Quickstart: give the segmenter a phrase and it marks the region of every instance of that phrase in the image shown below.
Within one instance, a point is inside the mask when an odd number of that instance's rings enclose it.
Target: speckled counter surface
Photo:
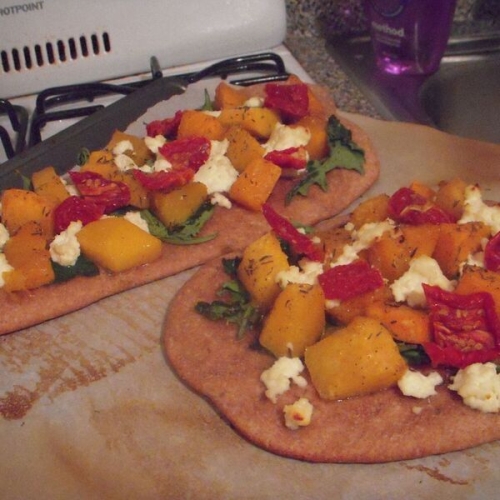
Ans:
[[[348,77],[325,48],[325,39],[319,35],[313,35],[307,36],[295,33],[289,33],[286,40],[286,45],[307,72],[316,83],[326,86],[330,89],[339,109],[350,112],[358,113],[374,117],[379,117],[373,106],[369,103],[357,87],[351,81]]]
[[[349,36],[352,32],[366,31],[367,23],[363,9],[363,0],[286,0],[288,28],[285,43],[297,59],[314,80],[330,89],[340,109],[379,118],[379,114],[358,88],[349,78],[325,48],[325,38],[321,31],[326,24],[332,34]],[[455,33],[477,31],[484,33],[485,30],[498,32],[500,28],[500,2],[496,0],[458,0],[454,20],[454,29]]]

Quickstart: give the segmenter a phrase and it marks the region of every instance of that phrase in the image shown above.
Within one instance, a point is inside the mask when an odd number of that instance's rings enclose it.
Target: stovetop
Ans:
[[[178,75],[190,85],[200,80],[199,85],[209,86],[223,78],[233,83],[244,85],[276,79],[283,79],[290,73],[296,74],[306,81],[310,81],[309,77],[287,48],[280,44],[271,51],[254,53],[231,58],[161,70],[153,56],[150,61],[151,72],[100,83],[81,84],[49,88],[37,94],[0,102],[0,171],[24,168],[30,168],[27,164],[50,160],[50,150],[54,149],[54,162],[60,161],[60,156],[54,146],[62,147],[65,140],[64,135],[68,129],[100,110],[163,77]],[[44,166],[32,166],[31,170]]]

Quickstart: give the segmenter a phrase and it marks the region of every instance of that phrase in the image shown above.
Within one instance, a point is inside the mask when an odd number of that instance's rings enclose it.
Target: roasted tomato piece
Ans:
[[[369,263],[363,260],[359,259],[349,264],[336,266],[327,270],[318,276],[318,280],[324,292],[326,300],[346,300],[357,296],[367,292],[375,290],[383,286],[383,278],[380,272],[375,268],[371,267]]]
[[[290,222],[275,211],[269,204],[265,203],[262,208],[263,214],[271,228],[279,238],[289,244],[292,250],[299,255],[303,255],[312,260],[317,261],[321,261],[323,257],[323,253],[313,242],[308,236],[302,233]]]
[[[429,316],[432,333],[433,342],[424,344],[424,348],[429,356],[434,366],[444,365],[461,368],[475,362],[484,362],[493,360],[500,356],[500,323],[492,296],[485,292],[479,292],[466,295],[462,295],[442,290],[437,286],[423,285],[430,312]]]
[[[184,111],[177,111],[173,117],[168,118],[161,120],[157,120],[153,121],[146,125],[146,132],[149,137],[155,137],[160,134],[168,139],[174,139],[177,134],[178,128]]]
[[[309,113],[309,97],[307,85],[302,83],[294,84],[267,83],[264,88],[265,94],[264,106],[278,111],[284,120],[290,122],[296,121],[305,116]]]
[[[101,218],[104,214],[104,206],[94,203],[91,199],[77,196],[70,196],[58,205],[54,211],[54,226],[56,234],[57,234],[63,231],[69,226],[71,222],[81,221],[83,225],[85,225]]]
[[[493,271],[500,271],[500,232],[494,236],[490,239],[486,245],[484,252],[484,257],[485,265],[486,269]]]
[[[280,167],[286,169],[300,170],[306,167],[308,159],[308,155],[306,149],[303,147],[293,147],[282,150],[277,150],[271,151],[264,156],[266,160],[270,161]]]
[[[412,225],[429,224],[437,224],[455,222],[454,218],[449,214],[439,207],[430,202],[424,197],[409,188],[403,187],[394,193],[390,198],[388,207],[389,217],[398,222]]]
[[[149,173],[146,173],[136,169],[132,171],[135,178],[147,189],[153,191],[169,191],[173,189],[181,187],[191,181],[194,176],[194,171],[190,168],[185,167],[183,168],[178,168],[166,171],[162,171]]]
[[[107,214],[130,203],[130,189],[126,184],[121,182],[108,180],[99,174],[90,171],[84,172],[70,172],[70,177],[83,198],[90,199],[93,203],[102,207],[105,214]]]
[[[196,171],[208,160],[210,154],[211,146],[210,140],[204,137],[187,137],[168,142],[159,148],[160,154],[171,163],[174,169],[186,167]]]

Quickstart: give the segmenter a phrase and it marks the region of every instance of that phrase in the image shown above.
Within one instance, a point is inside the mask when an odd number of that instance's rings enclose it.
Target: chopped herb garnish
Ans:
[[[354,170],[362,174],[364,171],[364,151],[356,143],[352,141],[352,135],[350,130],[342,125],[333,114],[329,119],[327,128],[329,148],[329,156],[323,160],[319,160],[309,161],[306,167],[306,175],[290,190],[285,199],[285,203],[289,204],[296,195],[307,196],[309,190],[312,185],[316,184],[325,192],[328,187],[326,177],[327,173],[337,168],[341,168],[350,170]]]
[[[58,283],[67,281],[78,276],[82,276],[89,277],[99,275],[99,268],[91,261],[82,255],[80,255],[74,265],[70,266],[64,266],[55,262],[51,262],[55,277],[55,282]]]
[[[214,111],[214,109],[213,104],[208,91],[209,90],[205,89],[204,94],[204,102],[201,108],[199,109],[202,111]]]
[[[410,344],[402,342],[398,342],[397,344],[401,355],[407,362],[411,366],[420,366],[429,364],[430,360],[422,346],[418,344]]]
[[[77,156],[77,164],[78,166],[82,166],[87,163],[90,156],[90,151],[88,148],[82,147],[84,148],[81,148]]]
[[[237,339],[241,339],[245,334],[246,330],[250,329],[260,323],[262,316],[258,309],[252,304],[249,294],[241,282],[235,277],[237,268],[241,259],[223,259],[223,267],[226,273],[233,277],[232,281],[224,282],[216,294],[222,298],[211,302],[200,301],[195,306],[196,311],[211,320],[215,321],[224,320],[228,323],[232,323],[237,325]]]
[[[147,223],[151,234],[156,237],[167,243],[181,245],[200,244],[214,239],[218,233],[214,233],[201,237],[197,236],[206,223],[211,217],[214,211],[214,206],[208,201],[190,218],[183,225],[172,228],[168,228],[148,210],[143,210],[140,212],[141,216]]]

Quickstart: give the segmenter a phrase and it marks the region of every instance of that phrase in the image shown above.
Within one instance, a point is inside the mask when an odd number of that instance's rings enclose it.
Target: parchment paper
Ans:
[[[312,464],[281,458],[263,451],[246,442],[227,425],[205,401],[190,392],[173,374],[162,355],[160,333],[169,301],[193,271],[188,272],[138,288],[104,300],[76,313],[0,338],[0,499],[143,499],[176,498],[216,499],[253,498],[369,499],[385,498],[494,498],[500,483],[497,471],[500,455],[499,442],[466,451],[418,460],[378,465]],[[379,121],[355,115],[346,115],[368,131],[377,147],[382,161],[382,177],[366,196],[392,191],[414,179],[432,182],[459,176],[470,182],[479,182],[489,197],[500,199],[500,146],[456,138],[425,127]]]

